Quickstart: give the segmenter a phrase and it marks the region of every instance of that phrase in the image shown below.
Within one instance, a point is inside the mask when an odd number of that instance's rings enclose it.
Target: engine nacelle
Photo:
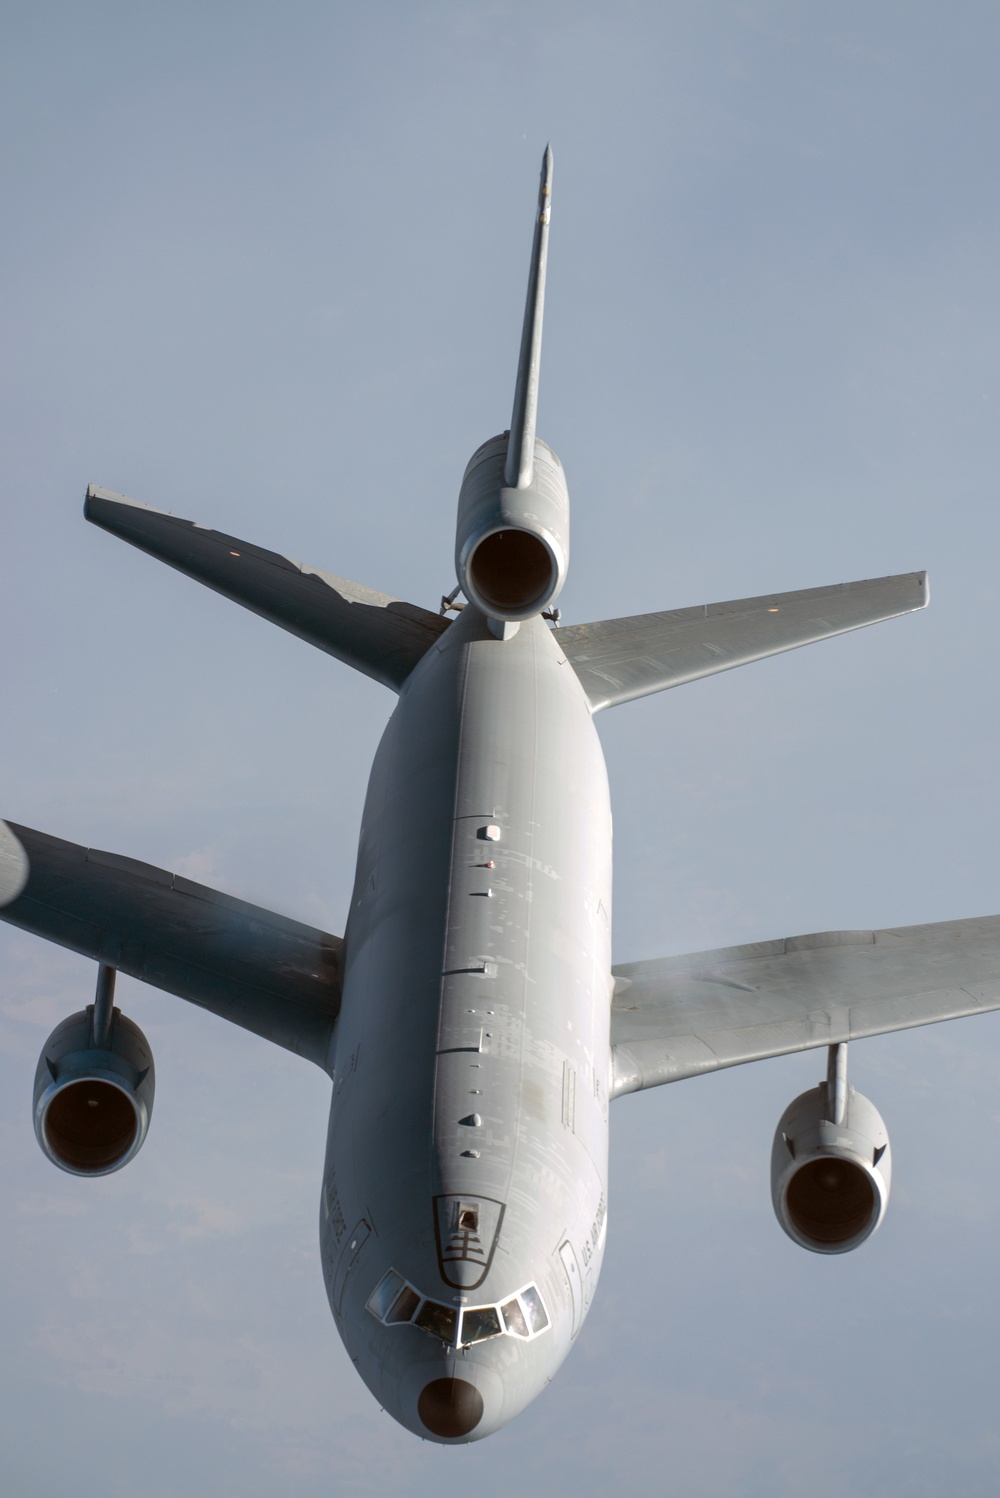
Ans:
[[[564,584],[569,558],[569,499],[564,473],[559,459],[546,444],[536,437],[532,481],[528,488],[509,488],[503,482],[508,436],[504,434],[483,444],[468,462],[459,497],[456,542],[457,578],[467,598],[486,615],[497,620],[516,622],[538,614],[554,600]]]
[[[70,1017],[56,1027],[43,1049],[35,1075],[33,1103],[34,1130],[42,1150],[55,1165],[72,1174],[86,1176],[105,1175],[121,1168],[135,1156],[145,1139],[153,1105],[155,1077],[151,1051],[142,1030],[117,1009],[112,1009],[107,1034],[94,1044],[94,1005]]]
[[[815,1252],[829,1254],[855,1249],[875,1231],[884,1216],[890,1192],[891,1160],[888,1137],[883,1120],[871,1102],[852,1087],[847,1087],[842,1123],[831,1123],[825,1083],[796,1097],[783,1114],[774,1137],[771,1167],[771,1186],[774,1209],[781,1227],[796,1243]]]

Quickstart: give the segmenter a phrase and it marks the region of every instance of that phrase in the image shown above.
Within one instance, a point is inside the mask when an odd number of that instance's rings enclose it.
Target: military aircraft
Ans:
[[[199,1005],[325,1069],[333,1085],[320,1214],[321,1264],[332,1313],[353,1362],[378,1401],[409,1431],[446,1444],[478,1440],[510,1422],[550,1381],[580,1330],[596,1289],[607,1233],[608,1105],[630,1092],[793,1051],[826,1047],[826,1078],[789,1104],[775,1130],[771,1168],[773,1206],[783,1230],[800,1246],[825,1255],[857,1249],[882,1222],[890,1191],[890,1144],[878,1110],[847,1083],[848,1041],[1000,1007],[1000,916],[881,931],[827,932],[651,961],[611,964],[611,806],[595,714],[633,699],[926,606],[927,576],[916,573],[563,627],[555,603],[569,567],[569,498],[561,462],[535,433],[553,156],[545,150],[511,425],[472,454],[460,488],[455,549],[457,585],[436,614],[93,485],[84,503],[87,519],[388,686],[399,696],[370,772],[351,907],[342,939],[130,858],[82,847],[13,823],[0,823],[0,917],[97,961],[94,1003],[63,1021],[45,1043],[36,1072],[32,1113],[39,1146],[55,1165],[78,1176],[106,1175],[133,1160],[147,1135],[153,1104],[155,1067],[146,1037],[113,1003],[117,970]]]

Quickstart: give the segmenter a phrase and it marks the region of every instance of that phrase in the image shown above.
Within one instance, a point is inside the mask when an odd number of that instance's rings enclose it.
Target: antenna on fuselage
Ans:
[[[529,488],[533,479],[534,449],[550,212],[553,160],[551,148],[547,145],[542,162],[539,195],[517,376],[504,473],[504,482],[510,488]]]

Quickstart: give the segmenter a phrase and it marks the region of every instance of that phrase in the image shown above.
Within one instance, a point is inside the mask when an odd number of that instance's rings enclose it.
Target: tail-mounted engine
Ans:
[[[53,1163],[71,1174],[90,1176],[108,1174],[122,1167],[135,1156],[145,1139],[153,1104],[155,1076],[151,1051],[142,1030],[113,1006],[115,969],[100,966],[94,1005],[64,1020],[49,1037],[39,1060],[34,1083],[33,1112],[35,1133],[42,1150]]]
[[[506,433],[480,446],[467,466],[459,498],[456,540],[456,565],[458,580],[467,598],[489,618],[516,623],[539,613],[553,602],[564,584],[569,558],[569,498],[562,466],[550,448],[536,437],[530,483],[525,487],[510,487],[504,482],[509,440]]]
[[[890,1191],[891,1161],[888,1137],[883,1120],[871,1102],[846,1083],[846,1045],[830,1046],[827,1081],[797,1097],[787,1108],[776,1129],[772,1153],[771,1180],[773,1206],[781,1227],[796,1243],[815,1252],[829,1254],[845,1252],[857,1247],[875,1231],[884,1216]]]

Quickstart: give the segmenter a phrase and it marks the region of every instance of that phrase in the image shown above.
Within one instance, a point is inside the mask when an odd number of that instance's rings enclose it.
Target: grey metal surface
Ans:
[[[434,613],[110,491],[89,486],[83,512],[88,520],[397,691],[427,650],[447,628],[449,621]]]
[[[467,464],[459,497],[456,530],[455,560],[457,580],[467,599],[491,617],[514,620],[532,617],[557,598],[568,570],[570,550],[569,499],[564,472],[558,456],[541,439],[535,438],[531,486],[517,488],[505,487],[503,469],[508,442],[503,434],[481,445]],[[549,578],[540,591],[506,599],[504,607],[485,598],[476,586],[474,568],[469,566],[480,543],[494,532],[512,530],[525,532],[542,543],[549,557]]]
[[[924,607],[928,601],[927,574],[920,572],[565,627],[559,632],[562,647],[584,686],[594,712],[618,704]]]
[[[738,1064],[1000,1008],[1000,914],[986,917],[877,931],[829,932],[617,966],[611,1023],[615,1096]]]
[[[559,650],[559,636],[536,617],[505,641],[494,637],[484,616],[470,605],[408,681],[378,752],[366,800],[355,887],[345,941],[346,961],[321,1219],[324,1270],[333,1311],[349,1353],[378,1400],[405,1426],[426,1437],[417,1402],[427,1384],[455,1373],[474,1384],[485,1404],[476,1439],[503,1425],[538,1393],[564,1358],[594,1292],[604,1245],[609,1058],[611,825],[606,770],[583,690]],[[529,1281],[538,1285],[552,1324],[530,1341],[506,1334],[459,1352],[414,1325],[385,1325],[364,1307],[389,1269],[446,1306],[501,1304]],[[476,1205],[485,1249],[464,1265],[444,1256],[442,1213],[462,1201]],[[566,1260],[579,1265],[575,1282],[567,1278]]]
[[[28,875],[20,893],[0,906],[0,919],[183,998],[323,1066],[340,1000],[340,939],[136,860],[77,845],[16,824],[0,822],[0,846],[20,850]]]
[[[548,145],[543,156],[523,327],[504,477],[505,484],[512,488],[528,488],[532,485],[546,275],[553,165],[552,149]]]
[[[116,968],[100,962],[98,969],[91,1023],[91,1042],[93,1046],[99,1048],[106,1044],[111,1027],[114,1013],[114,1000],[117,972]]]
[[[889,1136],[880,1113],[868,1098],[846,1083],[837,1118],[830,1103],[830,1088],[827,1082],[801,1093],[785,1108],[778,1122],[772,1142],[770,1177],[772,1205],[781,1228],[798,1246],[819,1254],[839,1254],[852,1251],[876,1231],[885,1217],[891,1191],[892,1161]],[[844,1045],[831,1047],[831,1053],[846,1053]]]
[[[32,1106],[34,1130],[42,1152],[60,1169],[85,1178],[112,1173],[126,1166],[141,1149],[149,1128],[155,1096],[155,1065],[151,1047],[141,1029],[118,1009],[112,1009],[105,1035],[95,1039],[94,1005],[62,1020],[44,1043],[35,1072]],[[81,1115],[73,1105],[60,1119],[60,1098],[65,1103],[67,1093],[81,1097],[81,1085],[88,1099]],[[116,1107],[110,1119],[101,1104],[120,1099],[122,1094],[129,1100],[126,1119]]]

